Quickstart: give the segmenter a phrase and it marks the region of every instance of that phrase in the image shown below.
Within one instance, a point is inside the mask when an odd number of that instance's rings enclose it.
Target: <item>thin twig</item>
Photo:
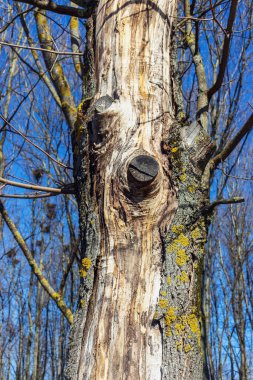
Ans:
[[[50,193],[61,194],[61,193],[66,194],[73,194],[74,189],[73,188],[73,184],[65,184],[60,188],[54,188],[36,185],[34,184],[29,184],[13,181],[0,177],[0,183],[3,183],[10,186],[17,187],[25,189],[42,191]]]
[[[17,18],[35,9],[35,6],[32,6],[32,7],[19,13],[12,18],[6,25],[1,28],[3,29],[0,29],[0,34],[4,32]]]
[[[61,193],[57,194],[58,193],[34,193],[32,194],[26,194],[28,195],[20,194],[0,194],[0,198],[6,198],[23,199],[33,199],[46,198],[58,195]]]
[[[65,169],[69,169],[73,170],[73,168],[68,166],[67,166],[59,161],[53,158],[51,155],[41,148],[36,144],[34,143],[29,139],[21,132],[18,130],[12,125],[0,114],[0,118],[10,127],[17,133],[21,136],[29,143],[46,155],[47,155],[48,159],[49,158],[56,163],[61,166],[65,168]]]
[[[219,70],[216,81],[215,82],[212,87],[208,90],[208,96],[209,102],[214,93],[215,93],[219,90],[223,82],[224,77],[228,61],[232,36],[232,32],[235,19],[238,2],[238,0],[232,0],[231,3],[228,20],[227,27],[225,31],[226,32],[225,34],[223,46],[222,55],[220,63]]]
[[[4,41],[0,41],[0,45],[9,46],[9,47],[25,49],[30,50],[42,51],[46,52],[50,52],[51,54],[62,55],[74,55],[83,56],[83,53],[75,52],[69,52],[59,51],[42,48],[36,47],[32,47],[25,45],[21,45],[15,44],[8,42]]]
[[[218,164],[226,159],[232,152],[240,142],[246,134],[250,132],[253,126],[253,113],[252,113],[244,125],[232,140],[227,143],[222,151],[218,154],[210,161],[211,165],[214,169]]]
[[[236,176],[226,173],[224,169],[220,168],[218,168],[216,169],[222,171],[222,172],[225,176],[240,180],[253,180],[253,177],[240,177]]]
[[[202,212],[205,213],[212,211],[215,207],[219,205],[234,204],[242,203],[246,200],[244,198],[240,197],[233,197],[235,198],[225,199],[220,199],[216,200],[203,208]]]

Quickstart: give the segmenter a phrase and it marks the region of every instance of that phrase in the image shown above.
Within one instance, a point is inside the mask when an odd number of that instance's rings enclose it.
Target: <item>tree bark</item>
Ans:
[[[201,347],[201,286],[203,247],[207,235],[208,215],[204,212],[208,193],[208,179],[202,174],[213,147],[208,137],[199,124],[184,125],[175,65],[176,58],[174,20],[177,9],[177,1],[152,1],[100,0],[95,16],[88,19],[86,55],[85,98],[80,107],[73,140],[76,180],[78,196],[82,250],[80,301],[70,337],[68,362],[66,376],[70,379],[164,379],[197,380],[203,378],[203,355]]]

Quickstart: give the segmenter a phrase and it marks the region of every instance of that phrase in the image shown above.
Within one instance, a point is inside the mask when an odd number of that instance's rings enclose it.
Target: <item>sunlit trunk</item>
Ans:
[[[203,378],[203,356],[201,348],[201,279],[203,252],[207,221],[200,211],[208,194],[202,178],[203,169],[211,147],[210,142],[197,123],[188,127],[182,125],[178,101],[180,97],[175,73],[174,18],[176,14],[177,1],[103,1],[98,2],[97,17],[88,21],[86,58],[89,62],[85,79],[86,97],[83,101],[76,127],[76,140],[75,153],[83,260],[80,272],[82,279],[79,308],[71,335],[67,374],[69,379],[178,379],[197,380]]]

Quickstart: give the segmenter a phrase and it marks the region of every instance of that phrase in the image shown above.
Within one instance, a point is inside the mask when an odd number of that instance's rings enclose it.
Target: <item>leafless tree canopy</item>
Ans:
[[[14,0],[0,2],[0,213],[0,380],[22,380],[63,379],[67,364],[68,339],[70,328],[79,312],[95,305],[99,286],[95,281],[97,293],[93,293],[90,285],[103,265],[103,260],[94,259],[88,254],[98,242],[90,238],[92,230],[96,231],[97,225],[92,218],[93,208],[99,210],[100,186],[106,186],[101,175],[93,182],[94,171],[103,170],[103,162],[107,162],[108,141],[118,146],[117,133],[125,129],[102,117],[105,108],[116,107],[121,95],[110,94],[99,103],[93,102],[96,87],[104,79],[97,79],[96,86],[92,81],[95,73],[100,77],[108,75],[109,68],[102,74],[99,64],[106,66],[109,61],[110,50],[105,41],[102,55],[102,37],[94,32],[101,21],[101,29],[117,16],[113,13],[102,19],[104,1],[74,1]],[[190,253],[192,262],[202,263],[201,310],[197,315],[201,328],[201,345],[205,346],[204,369],[206,379],[249,380],[253,378],[253,299],[252,180],[252,128],[253,124],[252,67],[252,14],[253,2],[249,0],[173,0],[166,9],[168,14],[161,16],[161,25],[169,20],[171,35],[169,54],[170,77],[160,83],[150,83],[151,92],[166,94],[172,99],[162,117],[170,126],[176,124],[181,126],[183,144],[190,146],[200,130],[201,149],[193,154],[203,179],[198,183],[184,170],[177,175],[175,192],[170,189],[154,206],[158,211],[165,198],[172,197],[176,201],[169,211],[164,213],[164,220],[173,225],[174,209],[186,199],[191,202],[201,183],[203,196],[198,209],[189,218],[189,236],[196,236],[199,253]],[[175,314],[167,289],[173,278],[164,266],[166,288],[161,274],[161,286],[154,326],[160,326],[169,340],[172,329],[178,324],[175,351],[187,356],[195,350],[191,341],[187,344],[182,336],[190,325],[189,316],[195,315],[195,311],[187,312],[188,320]],[[177,264],[176,289],[181,295],[193,292],[190,284],[198,270],[188,260],[187,269]],[[178,159],[178,145],[168,138],[157,142],[162,157],[169,156],[168,172],[173,171]],[[166,230],[162,247],[169,254],[176,236],[185,231],[188,240],[188,223],[186,218],[182,229],[175,221],[173,233]],[[133,17],[145,6],[145,12],[153,14],[164,1],[130,1],[133,11],[124,22]],[[143,63],[144,81],[139,105],[144,115],[149,106],[145,103],[149,97],[144,71],[149,69]],[[204,236],[210,224],[207,242],[198,235],[198,218],[206,224]],[[123,238],[117,244],[124,246],[121,253],[136,249],[134,243],[126,245]],[[90,114],[100,115],[93,123],[98,125],[97,131],[90,131]],[[180,198],[177,192],[181,185],[188,191],[188,198]],[[97,192],[96,207],[90,206],[94,187]],[[94,158],[89,164],[90,173],[85,173],[83,161]],[[127,216],[123,207],[119,219],[126,224]],[[114,32],[120,36],[124,26],[116,24]],[[118,12],[123,12],[128,2],[121,0]],[[115,211],[121,208],[121,199],[116,195]],[[145,176],[135,161],[132,171],[140,170],[142,181]],[[101,232],[105,216],[100,213],[98,218]],[[151,106],[156,109],[161,99],[156,99]],[[126,101],[122,112],[130,112]],[[150,39],[159,40],[159,35],[150,35]],[[149,251],[149,245],[145,243],[141,249]],[[114,55],[127,57],[120,50]],[[118,190],[115,180],[111,192]],[[136,180],[130,173],[133,189]],[[187,375],[184,380],[198,380]],[[84,131],[84,125],[88,127],[88,138]],[[99,129],[101,119],[106,127]],[[138,19],[148,29],[144,19]],[[103,36],[106,41],[115,37]],[[140,115],[139,124],[145,124]],[[135,129],[130,131],[134,140]],[[94,139],[94,145],[89,144],[90,139]],[[138,202],[143,201],[139,192]],[[152,235],[151,246],[156,237]]]

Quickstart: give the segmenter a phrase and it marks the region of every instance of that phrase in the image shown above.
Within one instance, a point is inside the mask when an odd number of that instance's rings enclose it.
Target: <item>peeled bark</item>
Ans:
[[[159,0],[155,2],[149,1],[101,0],[95,16],[88,21],[86,60],[89,64],[85,79],[86,98],[80,107],[76,127],[74,148],[83,258],[80,273],[82,280],[79,306],[71,333],[67,377],[71,379],[178,379],[197,380],[203,378],[203,355],[201,351],[201,311],[200,296],[203,247],[206,235],[207,220],[202,211],[208,192],[208,186],[201,176],[212,147],[208,138],[197,123],[185,127],[180,120],[179,89],[176,82],[173,18],[176,13],[177,1]]]

